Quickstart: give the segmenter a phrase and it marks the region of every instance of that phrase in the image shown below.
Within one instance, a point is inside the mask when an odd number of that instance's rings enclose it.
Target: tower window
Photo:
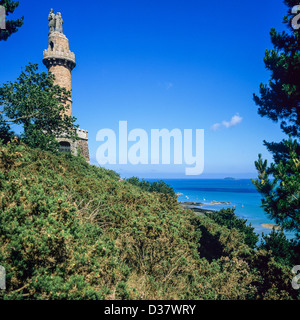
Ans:
[[[54,48],[54,44],[51,40],[50,45],[51,50],[52,52]]]
[[[59,151],[62,152],[71,153],[71,146],[69,142],[62,141],[61,143],[60,141],[60,146]]]

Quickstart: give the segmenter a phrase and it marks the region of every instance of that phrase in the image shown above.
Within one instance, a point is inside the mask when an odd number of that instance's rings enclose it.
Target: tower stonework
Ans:
[[[43,62],[47,68],[55,77],[55,84],[60,86],[68,91],[72,92],[71,73],[76,66],[75,55],[69,48],[69,41],[63,33],[63,21],[60,13],[54,14],[52,8],[48,17],[49,23],[48,49],[44,50],[43,55]],[[72,140],[62,137],[57,138],[61,146],[61,151],[70,152],[75,155],[77,155],[79,150],[89,164],[90,161],[89,157],[88,138],[88,132],[85,130],[77,129],[78,140],[74,142]],[[66,103],[68,107],[65,112],[65,115],[72,116],[72,98]]]
[[[50,33],[49,32],[48,43],[48,49],[44,50],[43,57],[43,62],[46,66],[49,72],[53,73],[55,76],[55,84],[56,84],[64,88],[68,91],[71,91],[72,87],[71,82],[71,71],[76,67],[75,58],[75,54],[69,50],[69,41],[64,34],[55,31]],[[65,115],[72,116],[72,101],[68,101],[68,108]]]

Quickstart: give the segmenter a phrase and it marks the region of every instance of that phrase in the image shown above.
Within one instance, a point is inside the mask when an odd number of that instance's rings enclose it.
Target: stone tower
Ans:
[[[43,52],[43,62],[49,71],[55,75],[55,83],[69,91],[72,91],[71,76],[71,71],[76,67],[75,54],[69,50],[69,41],[63,33],[63,21],[60,13],[54,14],[52,8],[48,17],[49,23],[48,49]],[[88,132],[85,130],[77,129],[78,140],[74,142],[69,139],[63,137],[59,137],[58,140],[61,146],[61,151],[70,152],[75,155],[77,155],[79,150],[89,164]],[[72,117],[72,99],[67,102],[68,107],[65,114]]]

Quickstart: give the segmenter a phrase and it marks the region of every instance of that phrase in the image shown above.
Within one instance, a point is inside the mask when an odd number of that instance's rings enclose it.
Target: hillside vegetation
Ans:
[[[87,164],[82,158],[64,154],[54,154],[36,149],[31,149],[16,139],[7,145],[0,144],[0,264],[6,268],[6,290],[0,290],[0,299],[264,299],[282,299],[297,298],[297,291],[291,288],[292,275],[289,266],[277,262],[271,251],[256,249],[249,245],[249,229],[245,234],[237,228],[219,224],[211,218],[196,216],[192,211],[181,208],[175,196],[165,193],[150,192],[121,179],[115,172]]]

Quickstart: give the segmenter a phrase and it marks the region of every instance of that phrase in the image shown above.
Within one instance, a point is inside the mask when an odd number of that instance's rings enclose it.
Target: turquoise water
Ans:
[[[275,224],[275,222],[269,219],[261,207],[261,195],[256,190],[251,181],[247,179],[235,180],[201,179],[197,180],[177,179],[163,179],[165,182],[173,187],[176,193],[181,193],[183,194],[178,196],[178,201],[184,202],[187,201],[192,201],[204,203],[205,205],[200,208],[212,210],[219,210],[223,208],[235,208],[235,212],[238,217],[246,219],[248,223],[254,227],[256,233],[261,237],[262,233],[268,234],[272,231],[261,226],[263,224],[268,223]],[[209,202],[213,201],[230,202],[230,205],[210,205]],[[293,238],[293,233],[284,232],[288,238]]]

